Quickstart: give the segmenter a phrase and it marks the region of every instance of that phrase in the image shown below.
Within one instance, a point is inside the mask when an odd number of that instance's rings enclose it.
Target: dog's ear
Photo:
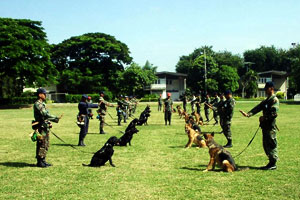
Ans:
[[[207,139],[208,139],[208,137],[206,133],[204,133],[204,138]]]
[[[214,132],[213,132],[211,134],[214,138]]]

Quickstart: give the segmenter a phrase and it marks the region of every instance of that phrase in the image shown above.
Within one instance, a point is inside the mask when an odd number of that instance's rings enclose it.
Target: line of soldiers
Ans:
[[[116,108],[118,119],[118,123],[119,127],[121,124],[122,118],[125,124],[126,122],[127,124],[126,120],[134,114],[135,114],[138,102],[138,101],[135,96],[131,97],[120,95],[118,100],[117,101],[117,108]]]

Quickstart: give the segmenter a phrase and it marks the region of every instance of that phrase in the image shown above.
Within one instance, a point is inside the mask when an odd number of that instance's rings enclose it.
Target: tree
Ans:
[[[115,39],[115,37],[102,33],[88,33],[80,36],[71,37],[70,39],[65,40],[61,43],[57,45],[53,45],[52,52],[52,62],[56,65],[60,72],[60,82],[59,86],[60,90],[72,93],[85,93],[98,92],[100,87],[106,87],[115,92],[119,91],[117,84],[120,72],[124,70],[124,65],[129,65],[133,59],[129,56],[130,52],[127,45]]]
[[[35,87],[40,86],[44,86],[54,82],[57,74],[55,67],[50,60],[50,52],[49,54],[50,47],[48,43],[47,44],[46,34],[39,21],[34,21],[23,19],[0,18],[0,97],[16,96],[20,96],[25,86],[31,86]]]
[[[130,94],[136,95],[143,96],[144,92],[144,86],[152,84],[157,78],[155,74],[156,70],[156,67],[155,67],[148,62],[147,62],[144,67],[140,67],[138,64],[134,63],[133,62],[130,66],[126,68],[124,72],[120,72],[119,84],[122,89],[122,92],[128,95],[132,95]]]
[[[242,76],[240,80],[240,83],[242,87],[242,98],[246,97],[245,96],[245,89],[247,89],[247,96],[249,97],[254,96],[257,91],[258,88],[257,83],[258,76],[256,72],[250,69],[247,73]]]
[[[219,90],[222,91],[229,89],[233,92],[237,90],[239,88],[239,84],[238,82],[240,78],[238,74],[236,69],[226,65],[222,65],[219,70],[217,74],[217,78],[219,85]]]

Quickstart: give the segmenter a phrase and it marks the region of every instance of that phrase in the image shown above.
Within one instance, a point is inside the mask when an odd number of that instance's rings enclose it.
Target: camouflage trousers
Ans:
[[[205,113],[206,120],[209,121],[210,119],[209,118],[210,110],[208,109],[204,109]]]
[[[48,129],[46,132],[46,130],[42,130],[41,133],[41,135],[37,137],[36,150],[36,156],[37,160],[39,158],[45,158],[48,151],[49,145],[49,133]]]
[[[268,157],[270,162],[272,163],[276,163],[277,159],[278,160],[277,143],[276,133],[276,129],[272,129],[270,130],[266,129],[262,129],[263,141],[263,146],[265,153]]]
[[[100,131],[103,130],[105,122],[105,115],[104,114],[100,114],[99,116],[100,126]]]
[[[213,112],[213,117],[216,123],[218,123],[219,119],[219,117],[218,112],[214,111]]]
[[[223,133],[225,136],[227,140],[232,140],[231,126],[231,122],[230,121],[222,120],[222,123],[220,122],[221,127],[223,131]]]
[[[170,126],[171,122],[172,111],[165,111],[164,115],[165,114],[164,116],[165,120],[165,121],[166,126],[168,121]]]

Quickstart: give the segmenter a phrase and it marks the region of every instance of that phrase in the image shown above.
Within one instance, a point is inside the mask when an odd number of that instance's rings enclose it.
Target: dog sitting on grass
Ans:
[[[206,147],[206,144],[203,138],[200,134],[201,132],[192,128],[193,127],[192,123],[189,123],[185,125],[185,130],[188,136],[188,142],[185,147],[186,148],[190,148],[194,142],[197,146],[198,147],[202,148]]]
[[[148,125],[147,120],[148,122],[148,118],[150,117],[150,111],[151,113],[150,106],[151,105],[147,105],[145,109],[140,115],[137,125],[138,125],[142,126],[143,124]]]
[[[215,169],[216,162],[218,165],[223,171],[228,172],[232,172],[237,170],[237,168],[235,164],[235,162],[229,151],[228,151],[220,145],[215,142],[214,139],[214,135],[213,133],[211,134],[204,134],[205,141],[207,146],[208,146],[209,150],[210,157],[210,161],[206,169],[204,172],[210,171]]]
[[[198,113],[194,111],[194,112],[191,113],[191,115],[195,116],[195,120],[198,125],[203,125],[203,119]]]
[[[178,105],[176,106],[179,117],[181,118],[183,115],[184,110],[182,110],[180,105]]]
[[[116,167],[115,166],[112,161],[112,157],[114,153],[114,151],[113,147],[117,142],[118,141],[117,137],[113,136],[108,139],[108,140],[101,149],[94,154],[91,160],[89,165],[83,164],[82,164],[83,166],[98,167],[105,165],[105,164],[108,160],[110,164],[112,167]]]
[[[128,143],[131,147],[131,141],[133,137],[133,134],[137,133],[140,131],[136,129],[136,126],[139,121],[136,117],[134,120],[132,120],[126,129],[124,135],[119,138],[116,144],[116,146],[127,146]]]

